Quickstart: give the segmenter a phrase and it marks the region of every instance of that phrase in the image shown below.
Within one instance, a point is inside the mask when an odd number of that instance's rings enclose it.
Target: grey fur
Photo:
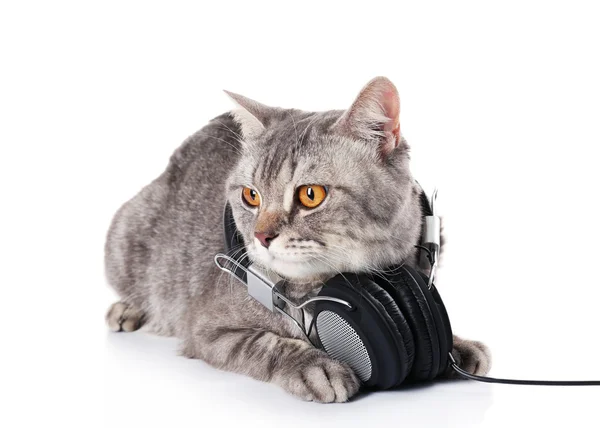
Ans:
[[[330,111],[318,113],[268,107],[231,93],[243,110],[219,116],[189,138],[174,152],[166,170],[117,212],[108,233],[105,249],[106,277],[122,299],[106,314],[110,329],[130,331],[144,324],[154,333],[181,338],[183,356],[202,359],[216,367],[245,374],[277,384],[298,397],[321,402],[345,401],[359,390],[359,380],[347,365],[333,360],[308,344],[294,325],[280,315],[271,313],[248,296],[244,287],[214,267],[213,255],[223,250],[222,212],[226,201],[231,203],[236,223],[247,245],[239,249],[245,256],[291,280],[286,292],[295,299],[319,292],[323,281],[341,271],[376,270],[404,262],[418,266],[414,245],[419,239],[422,213],[419,202],[419,189],[409,171],[408,144],[385,131],[385,115],[372,102],[374,89],[396,90],[388,79],[376,78],[364,88],[354,105],[360,105],[360,114],[374,114],[349,128],[346,117],[359,115],[350,111]],[[293,198],[294,187],[305,184],[328,185],[328,195],[322,205],[312,210],[303,209]],[[242,186],[251,186],[261,194],[262,204],[259,209],[246,207],[241,198]],[[460,341],[463,362],[484,357],[479,343]],[[279,234],[267,251],[253,235],[257,225]],[[384,143],[393,150],[381,151]],[[488,367],[487,361],[476,366]],[[364,134],[378,137],[364,139]]]

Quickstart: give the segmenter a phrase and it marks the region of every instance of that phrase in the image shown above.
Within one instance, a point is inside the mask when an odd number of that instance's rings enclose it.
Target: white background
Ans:
[[[308,1],[267,3],[235,2],[22,2],[2,2],[0,9],[0,233],[1,269],[0,422],[2,426],[202,426],[488,426],[598,426],[599,388],[551,388],[483,385],[469,382],[437,384],[421,388],[364,395],[345,405],[322,405],[300,402],[274,387],[176,356],[177,340],[141,334],[109,334],[103,322],[104,313],[117,296],[106,286],[103,274],[103,242],[111,217],[118,207],[163,170],[172,151],[184,138],[233,105],[220,90],[228,89],[273,105],[315,110],[347,107],[368,79],[385,74],[400,88],[402,132],[412,146],[413,173],[428,189],[437,184],[449,241],[439,285],[457,334],[485,341],[494,352],[494,376],[569,379],[600,378],[598,330],[598,255],[597,201],[600,100],[599,13],[593,2],[415,2],[313,3]]]

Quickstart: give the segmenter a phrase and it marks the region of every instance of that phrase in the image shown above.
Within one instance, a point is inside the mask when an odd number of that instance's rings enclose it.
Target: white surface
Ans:
[[[434,5],[424,2],[327,6],[306,2],[253,6],[234,2],[155,5],[148,2],[73,2],[3,3],[0,7],[0,179],[2,194],[0,217],[2,353],[1,358],[2,426],[186,426],[483,426],[597,426],[598,388],[546,388],[447,383],[409,390],[370,394],[343,405],[318,405],[296,401],[277,388],[176,356],[176,340],[141,334],[109,334],[103,323],[104,312],[116,296],[104,285],[102,252],[105,233],[115,209],[161,172],[172,152],[187,135],[232,105],[220,90],[226,88],[274,105],[318,110],[347,107],[363,84],[376,75],[388,75],[398,86],[402,100],[401,129],[412,146],[414,175],[427,186],[438,184],[449,242],[439,285],[457,334],[486,341],[495,356],[492,375],[537,378],[600,378],[598,328],[598,255],[597,201],[600,100],[597,10],[594,3],[511,2]]]

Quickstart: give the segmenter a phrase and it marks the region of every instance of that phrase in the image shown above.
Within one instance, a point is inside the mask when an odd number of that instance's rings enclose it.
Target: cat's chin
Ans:
[[[284,259],[268,254],[255,254],[252,258],[260,265],[286,279],[295,282],[302,283],[322,280],[324,278],[332,276],[331,267],[325,265],[315,260],[294,260]]]
[[[281,276],[289,280],[296,282],[310,282],[318,280],[324,276],[328,276],[329,272],[316,269],[315,265],[304,262],[285,261],[274,259],[270,264],[269,268],[276,272]]]

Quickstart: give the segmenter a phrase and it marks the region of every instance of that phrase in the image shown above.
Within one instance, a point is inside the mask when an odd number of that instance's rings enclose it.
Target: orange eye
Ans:
[[[244,187],[243,190],[242,195],[245,202],[249,205],[253,207],[255,207],[259,206],[261,202],[259,194],[253,189],[252,189],[248,187]]]
[[[303,185],[298,190],[298,197],[300,201],[305,207],[310,208],[314,208],[320,205],[323,201],[327,195],[327,191],[324,186],[316,185]]]

